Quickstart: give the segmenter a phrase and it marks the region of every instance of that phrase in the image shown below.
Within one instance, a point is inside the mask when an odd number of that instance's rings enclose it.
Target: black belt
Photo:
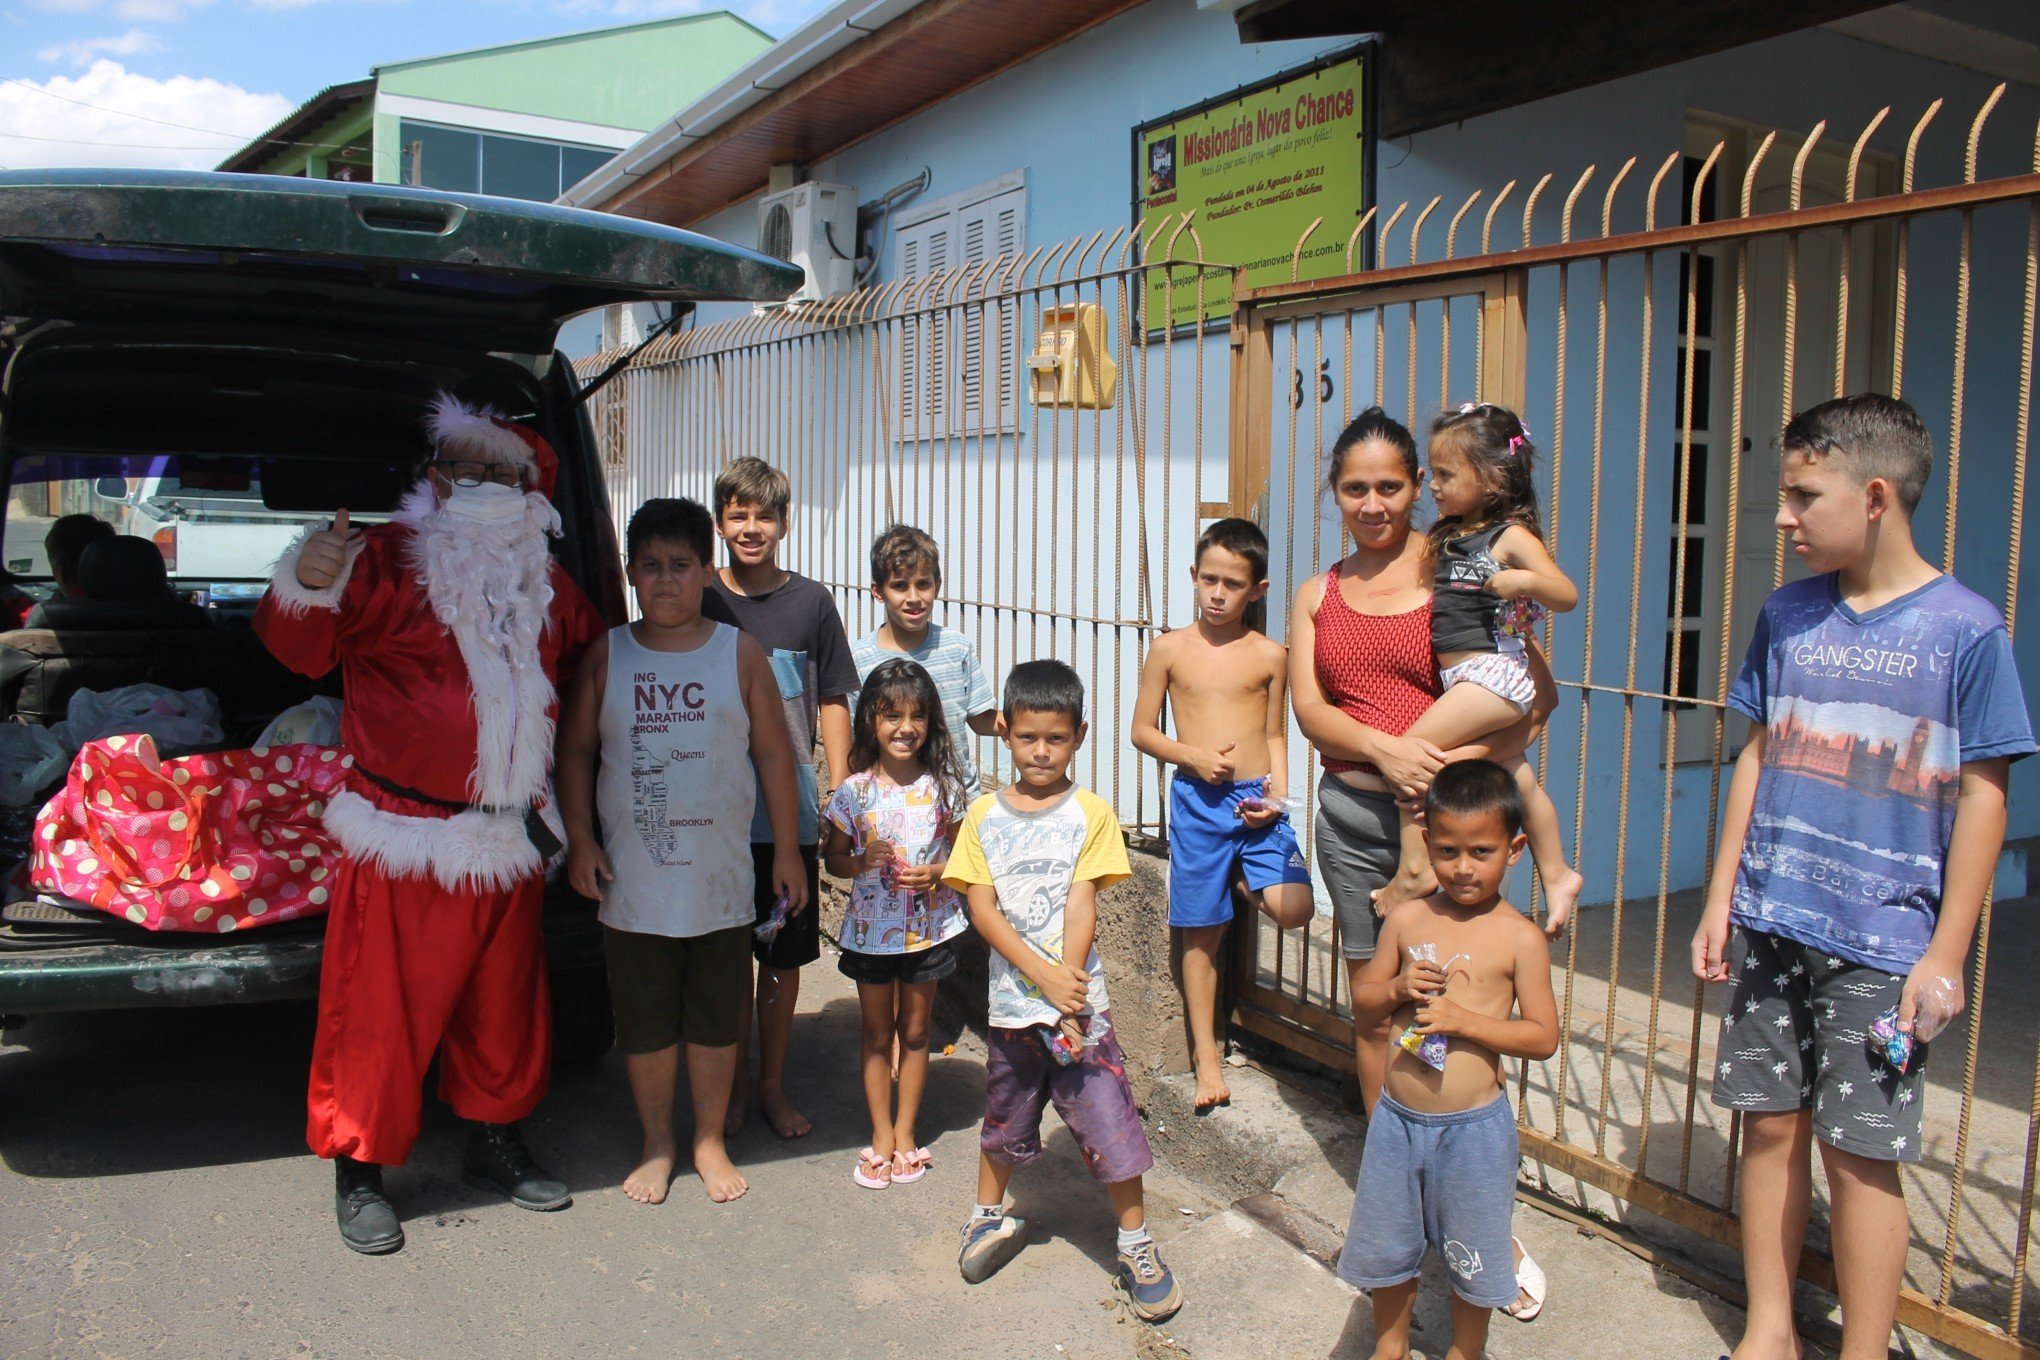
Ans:
[[[363,766],[357,759],[353,767],[355,772],[384,791],[405,799],[454,813],[477,811],[494,815],[516,815],[517,809],[495,807],[439,798],[408,787],[379,775]],[[540,855],[542,861],[548,861],[565,847],[542,818],[535,804],[522,809],[522,818],[527,836]]]

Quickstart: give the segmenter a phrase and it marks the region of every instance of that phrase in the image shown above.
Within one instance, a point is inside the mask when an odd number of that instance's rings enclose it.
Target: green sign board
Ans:
[[[1190,229],[1201,239],[1203,257],[1217,265],[1204,271],[1201,320],[1223,319],[1232,309],[1232,267],[1244,267],[1251,285],[1289,281],[1297,241],[1315,218],[1324,219],[1305,247],[1295,277],[1310,280],[1346,273],[1346,246],[1371,193],[1370,47],[1364,46],[1138,127],[1134,132],[1135,220],[1152,260],[1164,259],[1173,235],[1178,257],[1196,258]],[[1143,313],[1149,330],[1187,325],[1200,320],[1196,269],[1150,270]],[[1364,243],[1353,259],[1356,270],[1365,264]],[[1190,228],[1175,236],[1185,213],[1191,213]]]

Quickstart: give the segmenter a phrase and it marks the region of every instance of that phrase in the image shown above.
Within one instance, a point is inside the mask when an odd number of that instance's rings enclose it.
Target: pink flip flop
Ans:
[[[891,1166],[891,1179],[893,1183],[912,1183],[924,1177],[931,1161],[931,1154],[925,1146],[910,1150],[902,1149],[895,1152]]]
[[[868,1147],[859,1154],[859,1161],[852,1174],[853,1180],[859,1186],[867,1189],[878,1190],[886,1189],[892,1179],[892,1161],[877,1154],[873,1148]]]

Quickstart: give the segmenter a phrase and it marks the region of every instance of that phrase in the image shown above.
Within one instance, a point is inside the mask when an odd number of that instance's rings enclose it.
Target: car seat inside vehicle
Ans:
[[[172,591],[161,552],[153,542],[131,535],[115,535],[90,544],[80,559],[78,571],[79,595],[52,597],[31,611],[25,623],[28,628],[111,631],[206,629],[212,627],[207,611]]]

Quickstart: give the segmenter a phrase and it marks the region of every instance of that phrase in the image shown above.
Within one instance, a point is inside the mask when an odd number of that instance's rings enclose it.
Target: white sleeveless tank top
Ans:
[[[738,629],[717,623],[709,639],[688,653],[653,651],[636,642],[629,625],[611,630],[600,726],[602,756],[595,797],[606,853],[615,876],[599,914],[602,923],[621,930],[683,939],[753,922],[753,871],[750,836],[756,781],[749,750],[750,725],[741,690],[737,660]]]

